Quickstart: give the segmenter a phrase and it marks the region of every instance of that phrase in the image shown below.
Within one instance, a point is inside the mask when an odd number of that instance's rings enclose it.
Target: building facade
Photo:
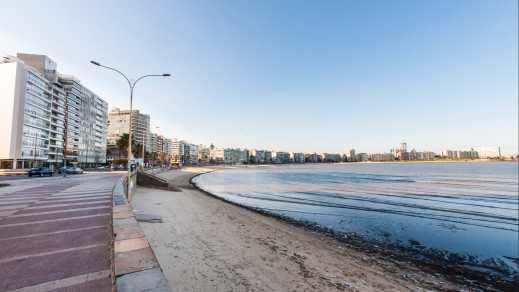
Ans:
[[[115,145],[117,141],[123,134],[127,134],[130,127],[130,110],[121,110],[118,108],[114,108],[108,114],[108,126],[107,141],[109,145]],[[132,124],[131,122],[132,140],[134,145],[145,145],[146,151],[149,152],[153,152],[146,149],[153,149],[153,147],[150,143],[150,116],[142,113],[138,110],[132,110]]]
[[[276,152],[276,157],[275,161],[278,163],[280,163],[285,164],[290,162],[290,153],[286,152],[278,151],[280,152]]]
[[[304,153],[293,153],[293,159],[294,163],[304,163],[305,161],[305,157]]]
[[[106,111],[107,103],[82,85],[78,80],[74,79],[75,86],[71,86],[69,82],[72,78],[68,76],[57,74],[57,64],[47,56],[31,54],[18,54],[17,57],[6,57],[0,63],[0,81],[1,118],[0,137],[3,143],[0,149],[0,167],[16,169],[40,166],[47,166],[55,169],[63,164],[65,159],[69,162],[76,163],[86,167],[106,162]]]
[[[67,161],[73,162],[77,162],[81,165],[90,167],[100,163],[106,163],[107,131],[107,119],[108,103],[102,99],[90,90],[81,84],[79,80],[72,76],[68,75],[59,75],[59,83],[62,84],[66,95],[66,106],[65,147],[65,154]]]

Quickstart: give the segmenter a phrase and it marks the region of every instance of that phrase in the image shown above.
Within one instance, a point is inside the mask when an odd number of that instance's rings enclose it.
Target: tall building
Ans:
[[[198,164],[198,145],[193,144],[185,141],[181,141],[182,149],[181,148],[182,160],[182,165],[194,165]]]
[[[323,162],[331,162],[335,163],[337,162],[341,162],[342,158],[343,157],[339,154],[335,153],[324,153],[322,154],[323,160]]]
[[[198,145],[198,160],[200,164],[209,164],[210,162],[210,148],[207,147],[203,145]]]
[[[225,155],[224,151],[225,152],[223,148],[218,148],[213,145],[212,144],[209,148],[209,155],[210,163],[223,163],[224,161]]]
[[[374,153],[369,155],[369,160],[372,161],[393,161],[395,158],[393,154],[391,153]]]
[[[182,144],[182,142],[175,138],[173,139],[172,140],[171,151],[171,155],[170,162],[172,165],[181,166],[182,164],[182,153],[181,151],[183,147]]]
[[[59,75],[59,81],[63,86],[67,99],[66,108],[67,108],[66,115],[67,118],[65,130],[65,143],[66,157],[68,161],[74,161],[78,162],[82,165],[89,165],[106,162],[107,132],[107,119],[108,103],[102,99],[90,90],[81,84],[79,80],[72,76],[68,75]]]
[[[266,150],[260,150],[252,149],[250,152],[250,154],[253,158],[254,163],[260,164],[269,163],[271,162],[272,155],[270,151]]]
[[[44,55],[26,54],[18,54],[17,57],[7,57],[0,61],[0,138],[2,142],[0,149],[0,168],[25,168],[37,166],[47,166],[54,168],[61,166],[65,158],[70,162],[76,162],[83,166],[88,166],[106,162],[106,152],[102,150],[106,140],[105,120],[107,103],[82,85],[79,81],[68,76],[58,74],[56,62]],[[71,86],[72,78],[77,86]]]
[[[350,157],[349,161],[352,162],[358,161],[356,160],[357,156],[356,158],[356,153],[355,149],[351,149],[350,152]]]
[[[402,152],[407,152],[407,144],[406,142],[402,142],[401,144],[400,142],[400,146],[399,150]]]
[[[361,162],[365,162],[369,160],[369,155],[366,153],[358,153],[356,156],[356,161]]]
[[[107,139],[109,145],[115,145],[117,141],[123,134],[127,134],[130,126],[130,110],[121,110],[118,108],[113,108],[108,115],[108,130]],[[150,143],[150,116],[142,113],[138,110],[132,110],[132,124],[131,122],[132,140],[135,145],[145,145],[145,151],[150,152],[148,149],[153,149]]]
[[[314,163],[318,163],[322,162],[322,156],[320,154],[316,153],[306,153],[305,156],[305,162]]]
[[[305,157],[304,153],[293,153],[293,159],[294,163],[304,163],[305,161]]]
[[[285,164],[290,162],[290,153],[286,152],[284,152],[278,151],[280,152],[276,152],[276,162],[279,163]]]

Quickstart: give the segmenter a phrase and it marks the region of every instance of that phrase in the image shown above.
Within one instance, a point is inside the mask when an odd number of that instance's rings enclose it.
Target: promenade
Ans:
[[[0,189],[0,291],[112,291],[113,284],[112,279],[112,188],[121,175],[116,173],[101,173],[62,177],[23,179],[8,181],[11,185]]]

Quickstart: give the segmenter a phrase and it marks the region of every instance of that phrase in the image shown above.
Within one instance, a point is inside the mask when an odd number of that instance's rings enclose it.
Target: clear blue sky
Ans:
[[[243,0],[171,1],[24,1],[2,1],[0,11],[0,53],[26,52],[46,54],[58,62],[58,71],[76,75],[88,87],[106,99],[112,107],[128,108],[127,87],[118,76],[90,65],[91,59],[119,68],[134,77],[144,73],[171,72],[175,77],[168,80],[144,80],[136,89],[135,106],[150,115],[161,133],[199,143],[244,147],[271,148],[279,150],[343,152],[353,147],[360,151],[387,151],[402,140],[419,150],[502,145],[509,152],[517,152],[518,100],[518,9],[516,0],[374,1],[247,1]]]

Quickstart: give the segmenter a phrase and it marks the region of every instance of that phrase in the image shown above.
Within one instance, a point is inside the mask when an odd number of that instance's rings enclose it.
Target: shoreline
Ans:
[[[274,252],[278,252],[277,245],[286,247],[298,242],[302,236],[307,242],[293,252],[299,254],[306,251],[306,262],[319,260],[323,258],[329,261],[338,261],[336,268],[350,270],[365,278],[374,275],[382,277],[383,285],[389,285],[387,290],[415,290],[421,288],[444,291],[452,291],[465,289],[495,291],[508,289],[496,283],[479,282],[464,275],[457,275],[460,271],[447,270],[437,263],[423,265],[412,258],[406,257],[402,250],[387,247],[382,244],[377,244],[351,235],[345,238],[343,234],[337,233],[317,225],[299,221],[235,203],[214,195],[198,187],[193,181],[194,177],[226,167],[218,168],[191,168],[180,170],[176,170],[170,181],[179,186],[181,193],[171,193],[175,195],[189,196],[189,200],[197,199],[198,204],[191,206],[196,213],[201,204],[209,204],[224,214],[230,218],[238,218],[245,217],[241,221],[245,229],[241,231],[246,234],[259,234],[266,233],[268,239],[273,233],[272,229],[277,232],[281,229],[290,229],[292,234],[285,240],[278,239]],[[176,267],[176,261],[167,258],[168,254],[173,253],[177,257],[182,258],[185,254],[170,250],[169,245],[175,246],[181,244],[183,240],[170,238],[157,230],[152,234],[148,234],[161,265],[176,271],[186,269],[182,267]],[[189,244],[197,244],[201,240],[210,246],[224,244],[220,249],[225,249],[225,242],[232,239],[232,243],[241,242],[246,245],[250,245],[248,240],[244,242],[240,235],[236,238],[215,238],[208,235],[207,230]],[[385,289],[367,289],[372,286],[374,280],[370,280],[365,286],[354,286],[362,289],[348,289],[348,285],[340,289],[314,288],[309,291],[321,290],[326,291],[362,291],[367,290],[376,291]],[[171,223],[175,226],[179,225],[190,230],[194,228],[206,228],[207,223],[203,220],[214,220],[209,218],[197,219],[196,223],[184,222],[184,226],[178,222],[180,217]],[[218,228],[234,228],[235,223],[224,218]],[[331,268],[327,264],[323,267],[307,268],[316,274]],[[174,288],[175,282],[184,281],[173,274],[169,272],[170,282]],[[262,263],[252,262],[250,269],[260,269]],[[266,221],[270,223],[267,228],[258,225],[256,221]],[[193,251],[191,247],[185,249],[185,253],[194,253],[195,258],[200,251]],[[165,204],[174,209],[171,204],[163,203],[164,196],[161,200],[157,199],[156,205]],[[346,262],[355,262],[356,267],[350,267]],[[200,265],[192,262],[186,259],[188,265]],[[147,224],[142,227],[146,233],[151,231],[147,230]],[[310,281],[305,276],[298,281]],[[290,257],[286,260],[279,262],[284,263],[292,261]],[[227,290],[234,290],[235,286],[229,287],[225,286]],[[291,273],[285,277],[299,277]],[[316,250],[311,245],[318,245],[320,249]],[[178,213],[186,211],[182,209],[176,209]],[[225,260],[232,261],[237,260],[233,257]],[[202,276],[206,277],[208,272],[204,271]],[[344,277],[338,271],[337,277]],[[209,252],[219,254],[219,250]],[[236,289],[240,291],[249,291],[246,289]],[[377,272],[370,271],[376,267]],[[327,285],[331,283],[328,276]],[[213,211],[201,210],[205,213]],[[175,238],[181,238],[184,236],[175,236]],[[190,216],[190,212],[183,215]],[[315,253],[322,253],[318,257]],[[248,281],[247,277],[242,281]],[[183,283],[188,287],[189,283]],[[235,248],[244,248],[240,246]]]
[[[417,266],[428,267],[423,271],[434,273],[441,273],[453,281],[460,284],[473,286],[482,289],[488,289],[491,287],[508,291],[513,289],[517,283],[519,279],[506,279],[497,274],[499,271],[492,273],[479,272],[475,269],[470,269],[463,267],[471,264],[462,261],[456,263],[456,258],[461,255],[453,253],[447,254],[443,251],[427,250],[427,255],[423,246],[419,244],[413,247],[409,246],[398,245],[391,243],[363,238],[355,234],[339,232],[312,222],[298,220],[258,208],[242,205],[211,193],[199,186],[193,181],[196,177],[219,170],[215,169],[210,171],[196,174],[190,177],[189,182],[199,191],[206,195],[232,205],[255,212],[262,215],[271,217],[305,229],[327,235],[336,240],[360,251],[366,253],[371,253],[398,261],[404,261],[411,262]],[[491,269],[488,267],[480,266],[473,264],[476,268]],[[441,260],[446,256],[455,259],[449,260]],[[474,280],[478,284],[474,286]],[[435,161],[425,162],[430,163]]]

